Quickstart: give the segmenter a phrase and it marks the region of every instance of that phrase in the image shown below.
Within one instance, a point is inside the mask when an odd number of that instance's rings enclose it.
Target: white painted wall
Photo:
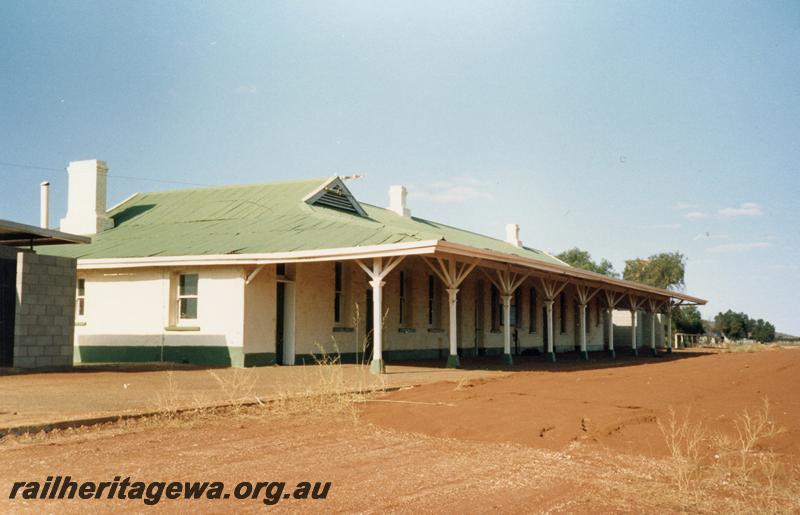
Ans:
[[[158,269],[80,271],[78,276],[85,279],[85,316],[76,320],[86,325],[76,326],[76,346],[100,345],[169,346],[185,345],[243,347],[244,291],[244,271],[238,268],[213,268],[207,267],[178,270]],[[184,324],[200,327],[198,331],[179,332],[166,330],[175,320],[170,321],[170,311],[173,301],[170,282],[177,272],[198,273],[198,317],[196,321]]]
[[[199,267],[182,270],[155,269],[80,271],[78,276],[86,279],[86,325],[76,327],[76,345],[138,345],[143,346],[224,345],[246,353],[275,353],[276,301],[276,266],[268,264],[246,285],[246,277],[254,271],[255,267]],[[288,273],[295,286],[296,301],[295,342],[297,355],[343,352],[352,353],[362,349],[366,333],[366,314],[367,276],[354,262],[344,262],[342,319],[338,325],[334,320],[334,262],[289,265]],[[436,318],[433,324],[428,324],[428,277],[433,273],[419,257],[409,257],[387,277],[384,289],[384,351],[433,350],[447,354],[449,325],[446,293],[437,276]],[[482,291],[481,318],[482,332],[477,336],[480,347],[498,352],[503,346],[502,324],[497,332],[491,332],[491,282],[476,269],[461,285],[458,302],[459,348],[472,350],[476,347],[475,310],[478,291]],[[179,332],[164,330],[175,321],[170,320],[170,310],[174,302],[171,281],[179,271],[199,273],[199,297],[197,326],[199,331]],[[528,279],[521,287],[521,323],[517,331],[521,349],[542,348],[544,331],[543,295],[538,280]],[[574,289],[566,288],[566,332],[561,334],[559,301],[555,301],[553,325],[556,351],[573,351],[577,345]],[[605,335],[603,318],[597,323],[597,297],[590,303],[587,342],[588,350],[603,350]],[[413,332],[401,331],[399,320],[400,270],[407,273],[409,320],[401,329],[414,328]],[[629,312],[614,311],[615,347],[620,348],[630,344],[620,325],[629,324]],[[529,291],[532,286],[538,290],[535,331],[530,332]],[[640,346],[646,347],[650,342],[640,333]],[[663,334],[663,324],[658,324],[659,334]],[[335,326],[345,330],[336,333]]]

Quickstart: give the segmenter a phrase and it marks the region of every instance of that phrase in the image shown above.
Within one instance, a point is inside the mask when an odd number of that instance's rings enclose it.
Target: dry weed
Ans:
[[[779,346],[772,344],[750,343],[740,343],[724,342],[720,347],[724,353],[751,353],[774,349]]]
[[[768,402],[765,398],[762,408],[754,412],[744,411],[734,420],[735,436],[722,433],[710,434],[700,423],[690,423],[688,411],[679,418],[672,409],[666,422],[658,421],[670,453],[666,481],[675,488],[663,491],[664,502],[678,509],[712,513],[722,512],[741,513],[788,513],[800,510],[800,484],[797,480],[799,471],[783,456],[766,448],[767,441],[786,430],[777,425],[770,415]]]
[[[226,375],[221,375],[212,370],[207,371],[215,380],[219,386],[223,394],[224,402],[235,412],[241,410],[245,405],[261,402],[253,393],[256,383],[256,378],[252,368],[234,368],[227,371]]]
[[[177,385],[172,371],[167,371],[167,382],[164,391],[156,393],[155,406],[155,410],[162,419],[169,420],[174,419],[179,411],[181,406],[178,393]]]
[[[338,345],[334,339],[334,353],[329,354],[318,344],[318,354],[314,354],[314,365],[308,366],[303,365],[302,386],[291,385],[279,393],[276,399],[268,404],[268,413],[275,415],[314,414],[320,415],[343,414],[350,415],[353,419],[357,418],[357,403],[361,402],[376,389],[385,389],[385,378],[372,376],[369,372],[368,367],[362,364],[356,368],[356,382],[346,381]]]

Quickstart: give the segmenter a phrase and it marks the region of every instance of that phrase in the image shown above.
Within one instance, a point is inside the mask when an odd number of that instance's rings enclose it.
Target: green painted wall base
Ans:
[[[244,353],[241,347],[211,346],[167,346],[163,347],[145,346],[123,346],[75,346],[74,357],[76,363],[142,363],[169,362],[199,365],[244,367],[269,366],[279,364],[275,353]],[[513,358],[511,354],[504,354],[502,347],[479,348],[477,353],[474,347],[461,349],[462,356],[449,356],[449,349],[427,349],[383,350],[384,361],[370,366],[385,370],[385,362],[400,362],[445,360],[449,368],[461,367],[460,358],[489,357],[499,357],[505,365],[513,365]],[[370,357],[360,353],[346,353],[327,355],[328,360],[338,358],[341,363],[351,364],[358,363],[365,364],[370,362]],[[313,365],[325,359],[323,355],[297,354],[295,364]],[[552,362],[556,362],[556,352],[544,353],[546,359]],[[588,359],[588,352],[581,353],[583,359]],[[634,349],[633,354],[638,356],[638,349]],[[614,351],[609,351],[614,358]]]
[[[244,367],[251,367],[262,366],[275,365],[277,362],[277,358],[275,353],[249,353],[244,355]]]
[[[656,357],[658,356],[658,352],[656,348],[651,348],[651,352],[652,356]]]
[[[168,362],[201,365],[215,365],[240,367],[245,366],[246,360],[241,347],[213,346],[166,346],[162,347],[140,346],[80,346],[75,349],[81,363],[158,362]]]
[[[617,358],[616,357],[616,354],[614,349],[612,349],[607,352],[609,352],[609,356],[613,359]]]
[[[589,359],[589,355],[588,351],[581,351],[581,358],[584,360],[588,361]]]
[[[639,355],[639,353],[638,348],[634,348],[633,350],[632,348],[632,355],[638,357]]]
[[[374,375],[378,375],[385,374],[385,364],[383,358],[378,360],[373,360],[370,364],[370,373]]]
[[[477,350],[473,347],[469,348],[465,348],[461,349],[461,355],[466,358],[472,358],[477,356],[478,354]]]

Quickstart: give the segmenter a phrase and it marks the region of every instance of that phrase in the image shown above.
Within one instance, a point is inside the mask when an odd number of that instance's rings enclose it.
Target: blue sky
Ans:
[[[800,334],[797,292],[800,287],[798,201],[800,186],[800,2],[413,2],[392,2],[1,2],[0,12],[0,161],[61,169],[72,159],[106,159],[111,174],[213,185],[359,173],[367,177],[350,184],[359,199],[384,206],[390,184],[407,184],[412,213],[502,237],[505,223],[519,222],[524,243],[556,253],[576,245],[623,268],[625,259],[676,250],[688,256],[687,291],[709,299],[704,316],[731,308],[774,321],[779,331]],[[53,223],[65,213],[66,173],[0,166],[0,218],[38,223],[38,182],[51,179]],[[176,185],[112,177],[109,186],[110,205],[134,192],[172,188]]]

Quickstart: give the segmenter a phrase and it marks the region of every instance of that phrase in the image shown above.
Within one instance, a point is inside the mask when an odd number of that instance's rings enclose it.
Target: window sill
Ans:
[[[202,330],[199,326],[167,326],[163,328],[165,331],[186,332],[194,332]]]
[[[337,327],[333,327],[333,332],[336,333],[352,333],[355,331],[353,327],[335,326]]]
[[[75,321],[74,325],[77,327],[87,326],[87,322],[85,321]]]
[[[415,328],[407,327],[405,328],[399,328],[398,331],[399,333],[406,334],[416,333],[416,329]]]
[[[432,333],[443,333],[446,331],[442,328],[429,328],[428,327],[427,332]]]

